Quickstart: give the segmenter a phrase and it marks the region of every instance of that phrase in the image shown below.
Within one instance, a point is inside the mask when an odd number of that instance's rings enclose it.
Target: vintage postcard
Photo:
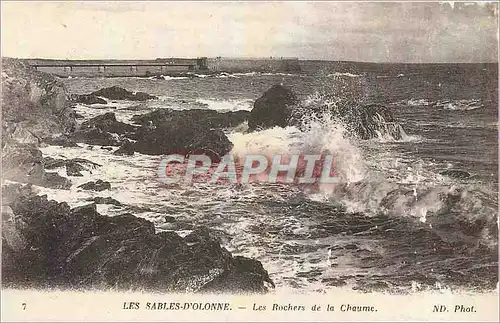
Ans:
[[[498,248],[498,2],[339,2],[77,1],[1,1],[2,208],[1,321],[325,321],[497,321],[499,317]]]

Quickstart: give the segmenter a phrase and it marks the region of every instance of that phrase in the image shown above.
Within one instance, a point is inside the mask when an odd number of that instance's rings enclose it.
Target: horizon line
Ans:
[[[66,61],[146,61],[153,61],[159,59],[166,59],[170,58],[183,59],[197,59],[201,58],[214,59],[219,58],[224,59],[247,60],[263,60],[270,59],[281,60],[279,59],[288,60],[294,60],[314,62],[328,62],[351,63],[376,64],[498,64],[500,61],[481,61],[475,62],[453,61],[437,61],[433,62],[429,61],[425,62],[383,61],[384,62],[376,61],[362,61],[340,60],[320,58],[306,58],[287,56],[264,56],[260,57],[254,56],[198,56],[194,57],[188,56],[183,57],[181,56],[169,56],[150,58],[58,58],[36,57],[21,57],[1,56],[2,58],[25,60],[43,60]]]

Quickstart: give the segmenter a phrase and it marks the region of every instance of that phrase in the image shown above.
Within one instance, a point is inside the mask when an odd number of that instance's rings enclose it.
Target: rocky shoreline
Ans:
[[[118,88],[111,88],[86,96],[70,96],[55,77],[35,70],[17,60],[3,58],[2,89],[2,228],[2,282],[4,287],[25,288],[44,288],[146,290],[169,292],[205,292],[264,293],[274,286],[267,272],[257,260],[231,255],[206,227],[194,227],[192,233],[183,238],[172,232],[156,233],[153,223],[129,213],[111,217],[101,215],[96,210],[96,202],[115,203],[111,200],[95,201],[87,205],[71,209],[67,203],[60,203],[36,194],[32,185],[66,190],[72,185],[71,180],[49,170],[62,166],[66,167],[67,176],[78,176],[79,172],[101,166],[83,159],[57,160],[43,157],[39,147],[46,145],[76,146],[80,143],[108,146],[120,146],[119,151],[130,153],[159,145],[153,137],[140,140],[141,128],[118,122],[113,114],[108,114],[86,121],[77,128],[76,115],[70,105],[76,101],[101,102],[102,98],[149,100],[154,97],[144,94],[134,93]],[[202,126],[195,131],[178,133],[179,146],[185,145],[184,140],[198,141],[202,149],[209,133],[217,142],[217,153],[226,153],[232,148],[229,139],[219,143],[223,133],[208,126]],[[81,189],[106,190],[110,184],[99,180],[84,184]],[[163,142],[158,148],[168,149],[169,142]],[[149,148],[152,155],[165,152]]]
[[[260,262],[253,259],[231,255],[208,228],[192,226],[193,232],[184,238],[172,232],[156,232],[153,223],[128,213],[112,217],[103,216],[96,211],[96,203],[121,204],[111,198],[97,197],[87,205],[71,209],[67,203],[61,203],[36,195],[32,185],[56,189],[69,189],[72,185],[71,180],[51,170],[65,166],[67,177],[75,177],[102,165],[80,158],[66,160],[43,157],[39,148],[48,145],[79,148],[81,144],[102,146],[117,155],[132,155],[138,153],[149,155],[162,155],[181,151],[186,154],[203,151],[216,162],[234,147],[223,130],[248,122],[249,132],[273,127],[304,126],[299,122],[306,116],[313,117],[325,112],[349,125],[350,135],[364,139],[374,138],[381,133],[397,137],[401,135],[399,125],[384,107],[375,105],[357,106],[327,106],[303,105],[292,91],[276,84],[255,101],[252,111],[219,112],[206,109],[176,110],[165,108],[134,116],[131,124],[117,121],[115,113],[109,112],[78,123],[73,104],[106,104],[110,100],[144,101],[157,99],[151,94],[130,91],[114,86],[83,95],[69,94],[64,87],[55,77],[35,70],[17,60],[3,58],[2,135],[2,161],[3,165],[2,204],[3,282],[5,286],[24,287],[93,288],[139,289],[184,292],[248,292],[265,293],[275,285]],[[110,183],[97,179],[77,187],[83,190],[105,191],[111,188]],[[7,180],[18,184],[9,184]]]

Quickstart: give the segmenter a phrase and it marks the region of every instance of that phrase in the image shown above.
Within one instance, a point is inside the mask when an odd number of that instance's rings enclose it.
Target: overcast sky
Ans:
[[[496,62],[498,58],[498,3],[416,3],[290,2],[86,2],[2,2],[1,32],[2,56],[80,59],[115,58],[120,59],[137,58],[217,56],[244,57],[290,56],[305,59],[316,59],[385,62]]]

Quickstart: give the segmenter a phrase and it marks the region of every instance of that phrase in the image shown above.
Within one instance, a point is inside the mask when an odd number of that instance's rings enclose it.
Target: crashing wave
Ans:
[[[458,111],[465,111],[478,109],[484,107],[483,103],[478,99],[473,99],[469,100],[452,100],[454,101],[447,100],[443,100],[436,102],[436,106],[445,110]]]
[[[323,95],[317,93],[309,97],[299,106],[294,109],[290,118],[289,124],[299,125],[302,127],[308,127],[306,115],[324,115],[325,113],[344,125],[349,135],[361,139],[379,138],[387,141],[392,138],[394,140],[401,140],[407,136],[402,127],[393,116],[389,109],[384,106],[377,104],[360,104],[354,100],[344,99],[338,96],[329,94]]]
[[[157,76],[150,77],[147,79],[154,80],[178,80],[187,79],[190,77],[182,76],[172,76],[164,75],[161,75]]]
[[[329,77],[349,77],[356,78],[361,76],[361,75],[349,73],[347,72],[336,72],[326,75]]]
[[[249,99],[226,99],[222,100],[218,99],[213,99],[197,98],[196,102],[207,107],[209,109],[219,111],[234,111],[243,110],[250,111],[253,106],[253,100]]]

